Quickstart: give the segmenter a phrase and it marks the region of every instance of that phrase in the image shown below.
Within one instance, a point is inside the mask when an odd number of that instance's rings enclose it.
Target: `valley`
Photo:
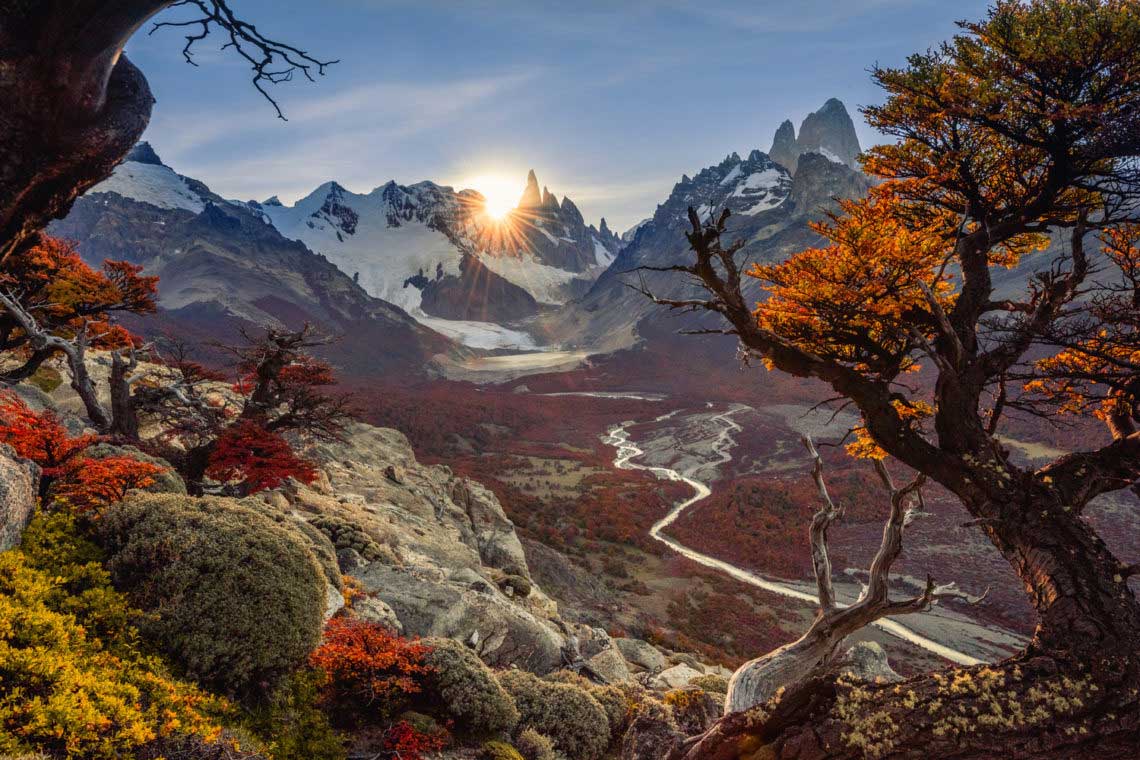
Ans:
[[[160,275],[161,328],[209,348],[205,336],[236,334],[252,325],[314,323],[340,339],[319,350],[337,369],[364,420],[403,431],[422,461],[446,466],[491,488],[520,533],[532,571],[569,619],[733,666],[798,637],[815,613],[806,531],[817,502],[798,436],[806,431],[822,443],[838,497],[850,506],[831,543],[840,601],[857,597],[887,509],[870,471],[832,447],[860,423],[850,411],[816,406],[826,395],[822,385],[754,368],[729,337],[678,335],[709,331],[717,322],[697,312],[674,314],[653,305],[641,290],[674,299],[701,298],[704,291],[669,268],[687,260],[688,207],[707,220],[727,210],[726,236],[753,262],[778,262],[821,239],[810,227],[845,197],[860,197],[871,185],[854,160],[860,149],[844,105],[833,98],[800,125],[782,124],[768,152],[733,153],[676,183],[652,215],[619,236],[604,220],[588,225],[570,197],[556,198],[530,171],[518,202],[499,218],[488,218],[481,193],[427,181],[405,186],[392,181],[357,193],[331,180],[292,203],[226,200],[167,166],[143,143],[107,181],[95,187],[54,230],[77,241],[88,260],[121,255]],[[918,592],[927,574],[977,595],[994,587],[977,606],[952,599],[923,614],[880,622],[852,638],[879,641],[900,673],[916,672],[940,664],[996,661],[1019,649],[1032,631],[1033,617],[1008,566],[983,536],[962,527],[968,516],[947,493],[931,488],[929,514],[911,529],[891,587],[898,598]],[[1020,457],[1072,448],[1072,434],[1015,418],[1008,441]],[[1127,543],[1130,534],[1110,509],[1105,530]]]

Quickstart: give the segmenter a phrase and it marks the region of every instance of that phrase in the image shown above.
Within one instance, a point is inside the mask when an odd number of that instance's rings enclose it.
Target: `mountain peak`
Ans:
[[[819,152],[830,160],[847,165],[852,168],[857,168],[856,158],[861,151],[854,124],[843,103],[837,99],[831,98],[817,111],[807,116],[801,125],[797,142],[800,153]]]
[[[143,141],[136,144],[129,153],[124,161],[131,161],[139,163],[163,166],[165,166],[149,142]]]
[[[546,208],[557,210],[559,207],[559,203],[555,195],[551,193],[547,187],[543,185],[542,194],[542,206]]]
[[[774,161],[790,171],[794,171],[799,152],[797,145],[795,130],[792,122],[786,119],[780,125],[775,134],[769,154]]]
[[[776,130],[769,156],[794,175],[800,155],[811,152],[818,153],[834,162],[844,164],[851,168],[858,168],[857,159],[861,149],[853,122],[844,104],[838,98],[829,98],[819,109],[805,117],[800,127],[798,137],[791,120],[784,120]]]
[[[532,168],[528,173],[526,187],[517,205],[520,208],[535,208],[542,204],[542,197],[536,175]]]

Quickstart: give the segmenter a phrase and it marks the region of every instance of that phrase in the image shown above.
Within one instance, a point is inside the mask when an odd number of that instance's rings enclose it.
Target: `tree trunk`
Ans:
[[[671,760],[731,760],[758,757],[803,760],[883,758],[1065,758],[1069,760],[1135,760],[1140,751],[1140,608],[1118,561],[1079,516],[1081,505],[1062,505],[1052,493],[1033,486],[1003,504],[984,503],[970,506],[970,511],[986,520],[983,529],[1021,577],[1040,620],[1033,639],[1025,653],[999,664],[941,671],[889,685],[835,683],[834,678],[812,679],[776,701],[750,711],[728,715],[704,735],[672,749]]]
[[[139,440],[139,425],[137,411],[132,393],[129,374],[137,364],[133,358],[128,364],[117,350],[112,355],[112,366],[110,374],[111,419],[110,434],[133,441]]]
[[[12,0],[0,3],[0,145],[4,146],[0,161],[0,263],[12,253],[34,243],[49,220],[65,215],[76,197],[110,174],[138,139],[148,123],[153,99],[142,73],[120,54],[129,36],[153,14],[170,4],[170,0]]]

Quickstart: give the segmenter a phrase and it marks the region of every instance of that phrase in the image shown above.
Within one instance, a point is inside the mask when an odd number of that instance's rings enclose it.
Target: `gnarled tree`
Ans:
[[[0,261],[34,243],[49,220],[65,215],[76,197],[107,176],[136,142],[149,121],[153,99],[144,76],[122,53],[127,40],[155,14],[169,7],[184,7],[190,14],[160,25],[188,29],[184,54],[191,63],[192,45],[214,31],[226,37],[226,46],[250,63],[254,86],[269,99],[265,85],[289,80],[299,73],[310,79],[329,65],[296,48],[265,38],[254,26],[238,18],[223,0],[3,0],[0,4],[0,141]]]
[[[863,166],[885,182],[817,228],[828,244],[801,252],[784,263],[743,268],[735,257],[740,244],[721,244],[725,215],[703,223],[691,209],[693,263],[682,268],[708,293],[689,299],[657,300],[673,308],[715,311],[746,350],[774,370],[822,380],[863,415],[856,454],[893,457],[953,493],[1022,580],[1039,622],[1027,650],[1006,662],[923,677],[890,687],[856,686],[821,677],[779,701],[728,716],[706,736],[675,750],[676,758],[774,757],[934,756],[939,757],[1134,757],[1140,730],[1140,606],[1127,582],[1133,564],[1114,555],[1083,516],[1098,495],[1132,487],[1140,477],[1136,345],[1138,290],[1137,204],[1140,200],[1140,5],[1132,0],[999,0],[980,23],[962,22],[959,36],[897,69],[875,68],[873,77],[887,92],[886,104],[864,110],[870,124],[899,141],[869,150]],[[1052,403],[1071,413],[1094,412],[1107,423],[1103,442],[1037,469],[1015,463],[999,437],[1011,413],[1047,413]],[[1012,298],[999,296],[994,274],[1012,269],[1023,277]],[[741,291],[747,277],[767,291],[759,305]]]

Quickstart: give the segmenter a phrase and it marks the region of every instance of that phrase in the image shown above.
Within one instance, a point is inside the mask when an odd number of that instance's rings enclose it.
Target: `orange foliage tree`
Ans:
[[[1097,496],[1133,487],[1140,478],[1137,227],[1140,198],[1140,5],[1129,0],[998,0],[981,22],[962,22],[960,35],[897,68],[874,68],[872,77],[887,91],[886,103],[863,110],[871,125],[898,141],[868,150],[863,166],[884,182],[817,229],[826,242],[783,263],[745,268],[736,257],[744,243],[721,243],[727,214],[703,223],[690,208],[692,263],[680,268],[704,289],[692,298],[656,299],[672,307],[718,313],[746,351],[773,370],[822,380],[863,415],[855,454],[896,459],[958,496],[984,534],[1020,575],[1039,622],[1027,651],[1000,666],[954,677],[1000,683],[1017,707],[1034,702],[1043,689],[1063,689],[1072,700],[1045,708],[1050,731],[1036,718],[980,721],[964,727],[947,718],[946,710],[975,715],[989,710],[979,688],[947,692],[935,677],[910,682],[905,700],[886,687],[853,694],[832,680],[814,681],[760,721],[730,715],[706,737],[677,751],[689,757],[722,757],[746,735],[775,755],[811,744],[828,757],[861,757],[873,751],[990,758],[1016,745],[1021,757],[1132,757],[1140,729],[1140,606],[1127,580],[1140,566],[1114,556],[1085,517]],[[1039,468],[1020,464],[1001,440],[1004,421],[1022,415],[1050,416],[1056,405],[1069,414],[1096,414],[1107,423],[1104,437]],[[851,715],[880,715],[879,723],[849,742]],[[766,291],[759,304],[742,291],[749,279]],[[804,721],[813,723],[810,739],[800,732]],[[1018,743],[1027,730],[1036,738],[1032,744]]]
[[[61,352],[66,356],[73,386],[84,402],[89,417],[98,428],[105,431],[111,427],[111,417],[99,402],[84,362],[87,347],[117,349],[132,346],[137,340],[113,320],[118,313],[145,314],[155,312],[157,277],[141,275],[141,267],[125,262],[105,261],[101,270],[94,270],[82,260],[71,243],[43,235],[37,244],[5,259],[0,265],[0,351],[20,351],[24,361],[3,374],[2,380],[15,381],[29,377],[48,359]]]
[[[47,501],[63,500],[79,513],[96,512],[107,505],[123,499],[129,490],[149,487],[155,483],[154,478],[166,469],[158,465],[125,456],[90,457],[85,455],[87,448],[103,439],[94,435],[71,435],[54,412],[48,410],[38,413],[32,411],[11,392],[0,393],[0,442],[11,446],[17,455],[35,462],[41,469],[40,496]]]

